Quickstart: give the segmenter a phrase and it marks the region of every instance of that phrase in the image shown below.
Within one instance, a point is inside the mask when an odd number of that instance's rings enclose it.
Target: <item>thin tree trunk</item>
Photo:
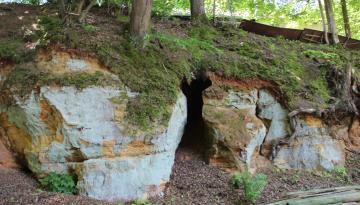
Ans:
[[[332,1],[333,0],[324,0],[325,7],[327,19],[329,30],[331,33],[332,39],[332,43],[334,44],[338,44],[339,42],[338,33],[337,35],[336,25],[333,8]]]
[[[85,1],[86,0],[80,0],[79,4],[78,5],[76,13],[80,15],[84,5]]]
[[[82,11],[81,11],[78,21],[81,23],[83,23],[87,15],[92,7],[96,5],[96,0],[91,0],[91,1],[87,7]]]
[[[204,0],[190,0],[191,10],[191,14],[192,20],[198,21],[199,20],[201,21],[206,20],[206,17],[204,4]]]
[[[347,38],[351,38],[351,31],[349,21],[347,6],[346,0],[341,0],[342,12],[344,24],[344,27],[346,35]]]
[[[63,20],[64,22],[65,18],[65,4],[64,0],[58,0],[59,14],[59,18]]]
[[[216,0],[213,0],[213,22],[215,25],[216,21]]]
[[[326,24],[326,19],[324,13],[323,7],[321,1],[322,0],[318,0],[319,8],[322,20],[323,31],[324,33],[325,43],[328,44],[329,44],[328,34]]]
[[[131,15],[130,22],[130,34],[134,37],[141,41],[142,41],[148,31],[148,30],[150,26],[151,14],[152,0],[133,0],[132,5]]]

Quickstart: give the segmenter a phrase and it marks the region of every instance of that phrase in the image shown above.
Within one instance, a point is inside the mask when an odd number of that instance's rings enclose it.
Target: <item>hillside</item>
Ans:
[[[139,50],[135,49],[126,32],[126,24],[129,20],[125,17],[116,19],[104,16],[101,10],[94,12],[87,25],[75,25],[71,28],[63,29],[54,15],[55,11],[46,7],[40,9],[29,6],[17,6],[14,10],[5,11],[5,20],[1,22],[1,58],[10,63],[23,63],[31,61],[36,51],[24,48],[32,43],[40,42],[36,50],[47,49],[75,49],[83,55],[96,55],[111,72],[117,74],[122,82],[132,90],[141,93],[134,101],[130,102],[128,117],[141,126],[147,126],[153,121],[167,117],[166,105],[174,103],[175,98],[174,94],[179,87],[182,78],[198,70],[206,70],[213,71],[222,76],[239,80],[244,79],[263,79],[274,84],[279,93],[279,97],[284,98],[283,103],[291,109],[301,108],[326,108],[330,103],[334,94],[326,76],[332,65],[341,70],[345,67],[346,59],[350,52],[339,47],[303,43],[279,38],[268,38],[248,33],[230,26],[217,28],[205,25],[193,26],[188,22],[175,19],[171,20],[155,20],[153,30],[147,37],[145,47]],[[89,84],[112,83],[102,79],[104,76],[72,76],[70,80],[65,76],[56,76],[65,80],[48,78],[47,73],[42,71],[40,77],[35,69],[28,68],[26,79],[30,81],[23,84],[24,74],[21,65],[10,74],[10,80],[4,85],[26,86],[29,90],[33,85],[58,83],[63,84],[73,84],[80,87],[85,87]],[[359,79],[360,51],[352,51],[356,78]],[[158,105],[151,108],[151,104]],[[18,19],[23,15],[22,20]]]
[[[360,51],[346,49],[338,45],[322,45],[262,36],[246,32],[232,24],[214,26],[209,23],[196,23],[172,17],[152,19],[152,28],[141,44],[129,34],[129,16],[110,16],[103,7],[95,7],[84,23],[62,24],[56,13],[57,9],[49,5],[37,6],[18,4],[0,4],[0,152],[16,158],[18,166],[31,172],[31,176],[19,171],[8,171],[0,156],[0,190],[8,190],[0,195],[0,204],[22,203],[37,204],[61,203],[88,204],[127,202],[143,197],[156,204],[232,204],[245,201],[242,188],[236,190],[229,184],[235,171],[267,174],[268,183],[257,203],[269,203],[291,191],[359,184],[360,123],[358,116],[343,97],[346,67],[351,62],[352,70],[350,102],[359,110]],[[76,193],[84,196],[70,196],[40,191],[36,188],[45,188],[33,180],[42,179],[55,171],[75,176]],[[13,178],[18,185],[23,178],[25,185],[18,188],[11,183]]]

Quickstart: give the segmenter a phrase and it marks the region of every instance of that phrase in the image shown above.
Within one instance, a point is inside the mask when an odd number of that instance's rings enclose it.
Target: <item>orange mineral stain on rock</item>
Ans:
[[[16,162],[16,160],[13,154],[8,150],[4,144],[1,139],[3,138],[0,133],[0,167],[9,168],[19,168],[19,166]]]
[[[114,146],[116,142],[113,140],[109,141],[104,141],[102,145],[102,156],[110,158],[115,157],[114,148]]]
[[[25,149],[28,149],[32,147],[32,139],[30,135],[26,132],[10,122],[9,121],[7,116],[5,113],[1,113],[0,116],[0,124],[1,124],[4,131],[4,134],[7,139],[10,143],[12,147],[11,148],[15,151],[20,154],[24,154]]]
[[[90,73],[94,73],[98,71],[103,72],[108,72],[108,69],[102,65],[97,58],[90,55],[86,55],[85,53],[75,52],[70,51],[72,50],[58,49],[50,49],[46,50],[41,50],[37,56],[35,61],[36,61],[38,66],[51,72],[54,74],[62,74],[74,72],[67,68],[67,63],[69,60],[76,59],[83,60],[86,64],[86,69],[84,72]]]
[[[357,151],[360,151],[360,119],[358,118],[356,118],[353,122],[351,128],[349,132],[349,138],[351,143]]]
[[[148,144],[146,144],[142,141],[134,141],[127,145],[127,147],[123,150],[121,151],[120,156],[132,156],[147,155],[152,154],[153,150],[153,146]]]
[[[307,124],[308,125],[311,127],[318,128],[324,127],[323,121],[319,118],[315,117],[311,115],[305,115],[303,119],[304,119],[304,120]]]

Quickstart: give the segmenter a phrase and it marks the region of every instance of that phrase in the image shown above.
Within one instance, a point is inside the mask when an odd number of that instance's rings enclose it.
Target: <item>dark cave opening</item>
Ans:
[[[206,148],[205,137],[205,125],[202,114],[203,108],[203,91],[211,86],[212,84],[211,80],[208,77],[205,72],[198,72],[193,78],[190,83],[185,79],[182,80],[181,88],[187,99],[188,114],[187,123],[185,127],[184,133],[179,147],[180,149],[189,151],[202,157],[204,153]]]

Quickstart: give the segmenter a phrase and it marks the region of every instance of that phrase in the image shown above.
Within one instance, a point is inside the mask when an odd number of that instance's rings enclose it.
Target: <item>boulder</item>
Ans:
[[[161,194],[165,184],[169,180],[175,156],[175,152],[183,134],[187,116],[186,97],[179,92],[177,102],[170,108],[172,113],[167,125],[157,123],[150,129],[142,129],[132,125],[125,117],[127,104],[129,100],[137,95],[124,86],[119,81],[118,86],[90,86],[80,90],[70,86],[43,86],[29,93],[27,97],[13,96],[14,102],[8,106],[0,106],[0,124],[4,134],[3,138],[10,142],[12,147],[26,162],[31,171],[41,178],[51,172],[76,174],[78,183],[77,187],[80,194],[89,196],[94,198],[112,201],[127,201]],[[56,75],[71,72],[103,72],[112,75],[96,61],[60,52],[55,54],[49,59],[42,57],[38,58],[38,66],[44,69],[53,69]],[[113,80],[117,80],[115,75]]]
[[[266,128],[262,121],[256,117],[256,104],[258,100],[258,89],[246,90],[229,90],[221,95],[223,98],[211,97],[214,91],[211,87],[205,95],[203,114],[204,120],[206,124],[206,137],[209,142],[209,148],[207,156],[210,164],[230,170],[252,168],[253,160],[259,153],[260,147],[264,140],[266,133]]]
[[[345,162],[345,147],[343,141],[338,139],[334,139],[330,134],[330,128],[324,124],[321,119],[308,115],[303,115],[295,118],[294,121],[295,122],[294,133],[289,141],[285,144],[281,144],[277,145],[277,152],[273,163],[278,167],[286,169],[316,169],[331,170],[336,166],[344,166]]]

